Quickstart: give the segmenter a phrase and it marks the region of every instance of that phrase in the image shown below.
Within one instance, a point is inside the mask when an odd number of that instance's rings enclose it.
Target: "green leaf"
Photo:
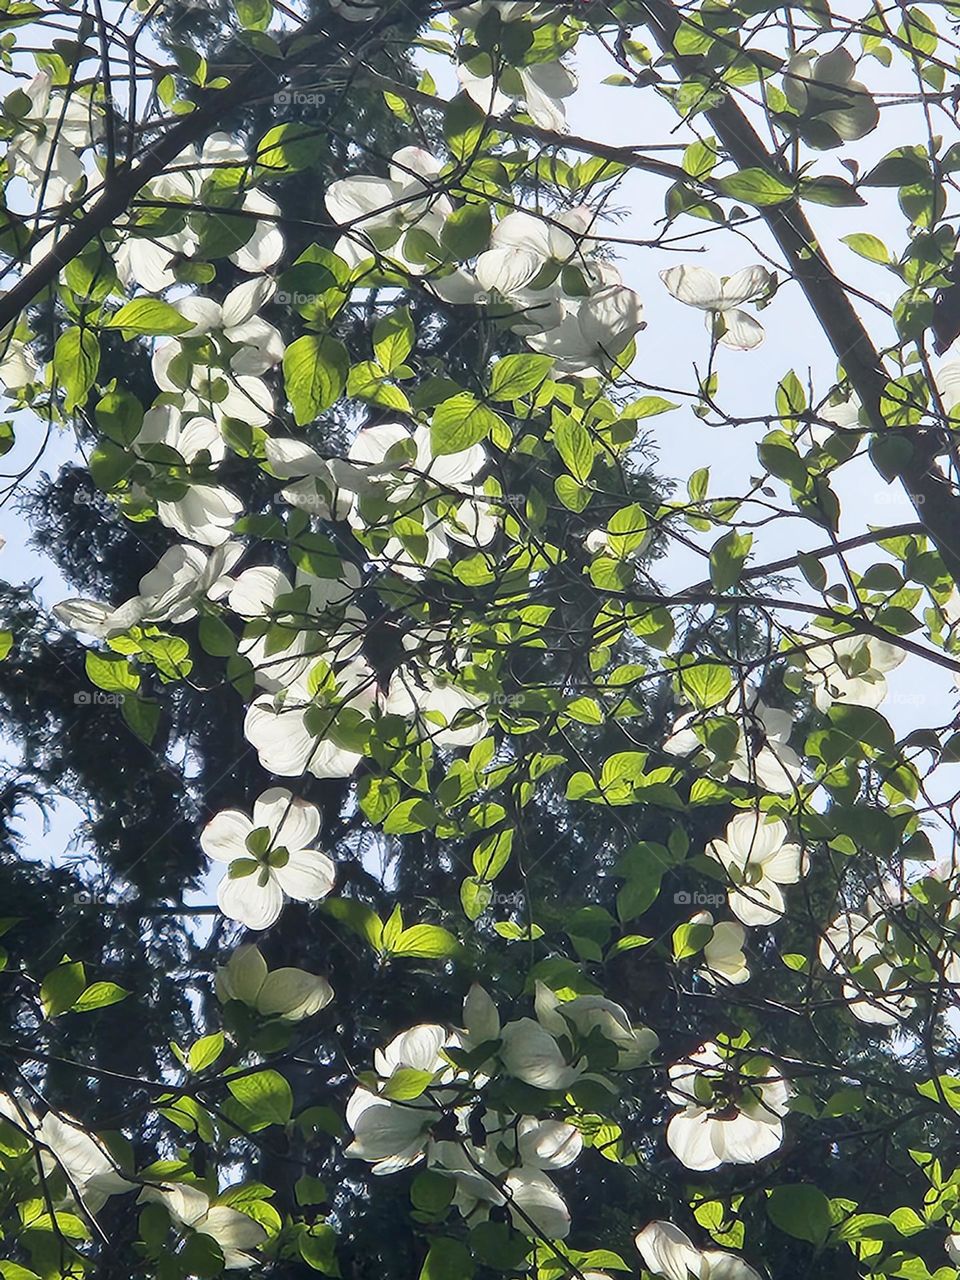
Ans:
[[[409,308],[403,307],[378,320],[373,329],[373,347],[377,362],[384,371],[390,373],[402,366],[413,347],[415,339],[415,331]]]
[[[337,1237],[333,1228],[328,1223],[314,1223],[309,1227],[308,1231],[301,1235],[297,1243],[302,1258],[311,1268],[329,1276],[338,1277],[340,1272],[335,1253]]]
[[[131,666],[126,657],[115,657],[102,654],[89,650],[85,655],[85,669],[88,677],[95,686],[109,693],[124,692],[134,692],[139,688],[140,678],[138,674]]]
[[[5,660],[9,655],[13,646],[14,638],[13,633],[9,631],[0,631],[0,661]]]
[[[773,1224],[789,1235],[816,1245],[822,1245],[829,1235],[833,1222],[829,1200],[817,1187],[805,1184],[792,1184],[774,1188],[770,1193],[767,1203],[767,1214]]]
[[[390,950],[396,955],[420,958],[437,958],[456,954],[460,948],[457,939],[446,930],[438,926],[428,925],[416,925],[404,930],[399,936]]]
[[[578,484],[585,485],[592,471],[595,456],[594,443],[587,429],[572,417],[566,416],[561,419],[555,430],[555,444],[558,452],[568,470]]]
[[[626,557],[643,546],[648,534],[648,521],[646,513],[639,504],[634,503],[622,508],[613,515],[607,525],[608,541],[611,553],[618,557]]]
[[[426,1258],[420,1273],[420,1280],[470,1280],[474,1273],[475,1265],[470,1252],[462,1242],[453,1239],[439,1238],[432,1241]]]
[[[475,153],[482,139],[486,118],[484,113],[465,93],[461,93],[448,102],[444,111],[443,132],[451,152],[458,159],[467,159]]]
[[[326,1203],[328,1196],[326,1184],[321,1180],[306,1173],[297,1179],[294,1188],[296,1203],[300,1206],[308,1206]]]
[[[140,740],[148,745],[152,743],[158,729],[161,715],[161,707],[159,703],[134,696],[125,695],[121,704],[121,714],[124,720]]]
[[[686,922],[677,927],[672,934],[673,957],[676,962],[697,954],[710,939],[712,935],[712,927],[708,924]]]
[[[54,1018],[72,1008],[87,986],[83,963],[66,960],[45,975],[41,985],[41,1000],[46,1018]]]
[[[130,992],[114,983],[107,981],[99,981],[88,986],[72,1006],[72,1012],[87,1012],[112,1005],[120,1002],[128,996]]]
[[[335,404],[344,391],[351,360],[346,349],[337,339],[310,334],[306,334],[296,340],[287,348],[283,358],[283,369],[286,392],[291,404],[297,424],[304,425]]]
[[[730,668],[714,663],[694,661],[683,665],[678,676],[680,688],[683,694],[701,708],[706,709],[718,705],[726,700],[734,686]]]
[[[107,392],[96,405],[94,412],[96,424],[103,433],[120,446],[129,446],[139,433],[143,423],[144,411],[138,398],[121,388]]]
[[[186,1065],[191,1072],[198,1073],[214,1063],[223,1051],[225,1044],[225,1038],[223,1032],[217,1032],[203,1037],[196,1041],[191,1047],[187,1055]]]
[[[475,921],[486,911],[492,901],[493,889],[490,884],[474,876],[464,878],[461,884],[460,891],[461,904],[468,920]]]
[[[53,367],[54,386],[60,385],[64,392],[64,408],[67,413],[72,413],[76,408],[84,403],[96,379],[100,360],[100,349],[98,337],[92,330],[73,327],[66,330],[58,339],[54,348]]]
[[[793,189],[776,176],[759,168],[750,168],[720,180],[718,185],[723,194],[744,203],[759,207],[764,207],[784,203],[793,197]]]
[[[245,1076],[228,1080],[229,1092],[264,1125],[275,1124],[286,1124],[291,1118],[293,1107],[293,1095],[289,1084],[284,1077],[274,1070],[264,1070]]]
[[[892,256],[884,243],[877,237],[868,233],[853,233],[840,238],[850,249],[861,257],[873,262],[890,265],[893,261]]]
[[[487,438],[491,431],[501,420],[498,415],[467,392],[463,392],[439,404],[434,412],[431,425],[431,450],[435,456],[454,454],[463,451]]]
[[[491,399],[499,401],[515,400],[537,389],[548,377],[553,365],[553,360],[547,356],[530,353],[510,355],[496,362],[491,369],[489,394]]]
[[[382,1096],[394,1101],[409,1101],[421,1096],[426,1088],[432,1083],[434,1072],[412,1068],[398,1068],[384,1085],[382,1091]]]
[[[318,159],[317,129],[308,122],[289,122],[279,124],[269,129],[258,142],[256,162],[277,175],[294,172],[309,168]]]
[[[475,256],[485,249],[489,241],[491,232],[491,221],[490,208],[487,203],[468,203],[457,209],[444,222],[440,236],[440,243],[453,257],[461,261]]]
[[[710,575],[712,583],[718,592],[723,592],[735,585],[738,580],[752,545],[753,535],[749,533],[741,534],[734,529],[719,538],[710,551]]]
[[[135,298],[123,306],[104,321],[102,327],[106,329],[119,329],[127,339],[137,336],[177,336],[186,333],[194,326],[194,322],[186,318],[171,304],[156,298]]]

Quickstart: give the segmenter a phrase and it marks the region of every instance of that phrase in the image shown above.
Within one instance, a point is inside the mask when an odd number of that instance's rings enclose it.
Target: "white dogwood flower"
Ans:
[[[635,1242],[647,1270],[654,1276],[666,1280],[761,1280],[759,1273],[738,1256],[730,1252],[712,1249],[698,1250],[684,1232],[669,1222],[653,1220],[636,1236]]]
[[[355,712],[367,717],[378,700],[376,674],[363,658],[351,658],[328,672],[323,693],[315,693],[311,681],[311,668],[285,688],[259,697],[248,707],[244,724],[245,737],[257,751],[262,767],[278,776],[297,777],[308,772],[319,778],[350,776],[363,758],[363,754],[341,735],[338,714],[345,711],[353,721]]]
[[[418,680],[405,668],[400,668],[391,678],[383,708],[384,714],[397,715],[415,722],[424,736],[437,745],[459,747],[472,746],[486,735],[488,724],[484,711],[487,705],[486,697],[437,678],[428,671],[418,673]]]
[[[521,210],[512,211],[499,221],[492,231],[489,248],[477,257],[476,278],[484,290],[496,291],[505,297],[510,297],[534,280],[548,263],[563,264],[573,260],[578,251],[578,240],[587,232],[595,217],[594,212],[584,205],[546,217]]]
[[[382,1175],[396,1172],[417,1163],[423,1158],[431,1127],[442,1117],[442,1108],[425,1093],[399,1103],[358,1086],[348,1101],[346,1111],[347,1122],[354,1134],[353,1142],[345,1149],[345,1155],[371,1162],[373,1174]],[[398,1071],[417,1071],[434,1075],[443,1073],[450,1067],[442,1052],[451,1039],[447,1029],[437,1024],[421,1024],[395,1036],[386,1047],[375,1052],[374,1065],[379,1076],[387,1081]]]
[[[804,651],[804,677],[813,688],[815,705],[824,713],[835,703],[877,708],[887,697],[886,673],[898,667],[906,656],[902,649],[874,636],[859,634],[839,636],[813,625],[807,633],[810,638],[823,638],[823,643],[814,645]]]
[[[285,967],[270,971],[258,947],[249,944],[236,948],[226,965],[218,968],[215,973],[215,991],[221,1003],[237,999],[265,1017],[277,1016],[287,1021],[299,1021],[311,1016],[328,1005],[335,994],[325,978],[294,967]]]
[[[554,1036],[539,1022],[529,1018],[522,1018],[507,1024],[502,1028],[499,1055],[501,1063],[508,1074],[536,1088],[545,1090],[568,1089],[586,1069],[586,1063],[569,1064]]]
[[[205,482],[210,471],[224,461],[226,446],[217,424],[208,417],[186,415],[169,404],[147,411],[132,448],[139,452],[143,446],[160,445],[180,456],[174,478],[183,488],[182,494],[174,498],[160,498],[157,502],[158,516],[162,523],[186,539],[216,547],[227,541],[234,524],[243,511],[243,505],[233,493],[225,488]],[[193,477],[197,472],[204,478],[194,482]],[[149,459],[151,452],[148,447],[142,451]]]
[[[481,55],[467,63],[460,63],[457,68],[458,79],[466,94],[488,115],[499,116],[518,106],[524,109],[538,127],[555,132],[565,132],[567,123],[563,100],[573,94],[577,87],[577,77],[559,61],[537,63],[526,67],[506,67],[495,82],[488,56]]]
[[[267,1241],[267,1231],[252,1218],[225,1204],[211,1204],[210,1197],[200,1187],[182,1183],[162,1183],[144,1187],[139,1197],[140,1202],[162,1203],[176,1224],[193,1232],[211,1237],[222,1252],[225,1270],[248,1269],[258,1262],[252,1251]]]
[[[769,293],[775,283],[774,273],[759,265],[746,268],[729,277],[719,277],[708,269],[694,265],[680,265],[660,272],[660,277],[670,294],[680,302],[706,312],[707,327],[720,343],[734,350],[751,350],[763,341],[764,329],[754,317],[742,309],[744,303],[757,300]]]
[[[867,86],[853,78],[856,70],[856,62],[844,48],[839,48],[819,56],[808,52],[796,53],[790,60],[783,74],[783,92],[789,103],[803,118],[800,128],[805,141],[816,148],[829,148],[862,138],[876,128],[879,122],[879,110]]]
[[[20,93],[22,100],[9,102],[7,112],[14,117],[16,128],[7,147],[6,160],[12,172],[21,177],[35,190],[45,187],[48,202],[55,204],[63,203],[67,195],[85,176],[81,153],[93,144],[103,113],[74,88],[67,92],[53,88],[53,78],[50,70],[41,70]]]
[[[535,985],[535,1007],[538,1021],[553,1035],[570,1037],[572,1031],[579,1040],[585,1040],[594,1032],[598,1031],[602,1037],[618,1049],[616,1070],[631,1070],[648,1062],[659,1045],[659,1039],[653,1031],[643,1026],[634,1026],[623,1007],[601,996],[595,995],[578,996],[568,1001],[563,1001],[545,984],[538,981]]]
[[[895,954],[890,929],[883,914],[870,899],[871,919],[857,912],[848,912],[837,917],[825,931],[818,948],[819,961],[829,970],[840,970],[845,976],[843,994],[852,1014],[861,1022],[888,1027],[899,1025],[917,1003],[908,993],[907,981],[894,964]]]
[[[150,293],[159,293],[177,283],[176,264],[178,258],[188,259],[194,256],[201,243],[197,232],[186,218],[182,228],[161,236],[135,235],[131,226],[115,253],[114,260],[118,275],[125,285],[141,287]],[[201,200],[204,184],[219,170],[246,169],[250,162],[244,147],[224,133],[214,133],[207,138],[199,152],[192,146],[185,149],[165,172],[146,185],[145,194],[154,199],[184,205],[184,214]],[[229,259],[243,271],[258,275],[270,269],[282,257],[285,245],[279,222],[280,206],[266,194],[249,188],[238,201],[239,213],[263,215],[263,219],[248,218],[253,230],[245,244],[229,254]]]
[[[729,921],[715,922],[710,912],[700,912],[692,918],[691,923],[707,925],[711,928],[711,936],[702,949],[704,964],[697,972],[712,985],[739,985],[749,980],[750,974],[743,949],[746,935],[743,925]]]
[[[704,851],[721,864],[729,879],[728,899],[731,910],[744,924],[754,926],[774,924],[785,912],[785,901],[781,886],[796,883],[806,871],[804,858],[799,845],[787,842],[787,827],[778,819],[771,820],[760,812],[738,813],[727,826],[724,839],[712,840]]]
[[[614,283],[580,299],[563,299],[560,304],[563,317],[558,325],[543,332],[526,334],[526,343],[532,350],[553,357],[558,372],[575,374],[582,377],[601,377],[617,368],[617,357],[644,326],[642,303],[635,291]]]
[[[334,886],[335,866],[327,855],[311,847],[321,828],[320,814],[314,805],[295,797],[285,788],[270,788],[255,801],[252,819],[239,810],[222,810],[205,826],[199,841],[204,852],[210,859],[227,864],[227,871],[218,888],[218,904],[225,915],[257,930],[271,926],[281,914],[285,896],[309,903],[325,897]]]
[[[73,1117],[49,1111],[31,1135],[40,1147],[41,1164],[47,1177],[57,1169],[62,1170],[67,1182],[67,1198],[71,1203],[79,1200],[88,1212],[97,1212],[109,1197],[131,1190],[135,1185],[120,1173],[116,1159],[98,1136],[84,1129]],[[18,1125],[22,1127],[22,1120],[17,1120]]]
[[[668,1097],[683,1108],[667,1124],[667,1143],[671,1150],[688,1169],[707,1172],[728,1163],[746,1164],[754,1163],[777,1150],[783,1142],[783,1120],[791,1093],[790,1086],[772,1066],[746,1078],[726,1063],[715,1043],[709,1043],[702,1046],[686,1059],[670,1067]]]
[[[103,639],[125,632],[135,625],[165,621],[181,623],[197,616],[197,606],[202,599],[220,600],[231,589],[232,581],[228,576],[233,566],[244,552],[241,543],[226,542],[208,552],[188,544],[178,544],[168,549],[153,568],[139,580],[140,594],[114,608],[96,601],[79,598],[68,599],[55,605],[52,611],[64,624],[76,631]]]
[[[359,175],[335,181],[328,187],[324,198],[327,211],[332,219],[348,229],[335,246],[335,253],[353,267],[380,251],[411,274],[422,275],[431,269],[431,264],[412,259],[405,251],[406,234],[414,228],[438,240],[443,223],[454,210],[439,179],[443,164],[423,148],[409,146],[396,151],[392,156],[387,179],[371,175]]]

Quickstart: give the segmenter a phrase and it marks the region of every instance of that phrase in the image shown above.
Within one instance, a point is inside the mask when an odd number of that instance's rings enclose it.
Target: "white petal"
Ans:
[[[335,865],[325,853],[314,850],[299,850],[290,852],[289,860],[284,866],[273,869],[279,883],[288,896],[299,901],[317,901],[328,895],[335,884]]]
[[[308,849],[318,834],[321,826],[320,811],[312,804],[302,799],[293,797],[291,792],[284,788],[272,788],[262,793],[254,805],[253,813],[254,827],[268,827],[276,846],[296,850]]]
[[[721,310],[723,304],[723,293],[720,280],[713,272],[699,266],[681,265],[660,272],[660,278],[672,296],[684,304],[711,311]]]
[[[279,918],[283,904],[283,893],[279,885],[271,874],[265,884],[260,886],[261,873],[256,873],[235,879],[225,876],[221,881],[217,892],[218,903],[224,915],[246,925],[249,929],[259,930],[267,928]]]
[[[200,843],[204,853],[213,860],[228,863],[238,858],[248,856],[246,838],[254,829],[250,818],[239,810],[227,809],[219,812],[204,828],[200,837]]]

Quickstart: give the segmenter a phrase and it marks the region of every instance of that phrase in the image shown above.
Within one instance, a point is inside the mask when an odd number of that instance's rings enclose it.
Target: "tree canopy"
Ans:
[[[957,853],[960,528],[959,4],[748,0],[434,0],[398,5],[371,0],[0,0],[3,71],[0,250],[0,450],[24,534],[0,582],[0,700],[10,753],[0,792],[0,1278],[324,1276],[366,1280],[795,1280],[956,1280],[960,1266],[960,860]],[[20,819],[68,800],[84,815],[74,859],[46,858]],[[75,593],[51,601],[22,552],[28,541]]]

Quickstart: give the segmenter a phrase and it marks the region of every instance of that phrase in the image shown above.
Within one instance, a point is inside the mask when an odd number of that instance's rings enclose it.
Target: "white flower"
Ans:
[[[581,206],[549,217],[540,216],[521,210],[510,211],[496,226],[491,235],[490,248],[478,256],[476,267],[477,280],[484,290],[497,292],[506,297],[511,297],[534,279],[549,262],[560,264],[569,262],[578,252],[578,240],[590,227],[596,215],[588,208]]]
[[[791,58],[783,77],[783,90],[789,104],[805,118],[800,126],[803,139],[815,148],[831,148],[863,137],[878,126],[879,110],[866,85],[853,79],[857,64],[845,49],[838,48],[818,57],[810,53],[798,53]]]
[[[760,812],[738,813],[727,826],[724,840],[713,840],[706,847],[706,854],[722,864],[732,887],[727,891],[730,909],[745,924],[753,926],[773,924],[783,915],[786,903],[780,886],[797,883],[806,870],[800,846],[787,842],[787,829],[779,819],[771,820]]]
[[[67,1197],[69,1201],[80,1200],[88,1212],[97,1212],[110,1196],[131,1190],[135,1185],[120,1174],[116,1160],[97,1136],[85,1130],[71,1117],[49,1112],[32,1134],[41,1148],[41,1163],[47,1177],[57,1168],[62,1169],[67,1181]],[[17,1119],[18,1127],[22,1127],[22,1121]]]
[[[200,200],[204,183],[219,169],[247,169],[249,162],[245,149],[224,133],[215,133],[207,139],[200,153],[193,147],[187,148],[167,171],[147,185],[145,192],[154,199],[183,204],[185,213]],[[186,221],[182,229],[161,237],[127,235],[116,251],[114,259],[119,277],[125,285],[138,285],[152,294],[177,284],[175,261],[178,256],[192,257],[201,243],[196,232]],[[284,238],[278,224],[280,210],[275,201],[257,190],[246,190],[238,205],[240,211],[264,215],[267,221],[251,220],[253,231],[246,243],[228,256],[241,270],[260,275],[277,263],[284,251]]]
[[[614,283],[580,299],[560,301],[563,317],[560,324],[543,332],[526,335],[527,345],[536,352],[549,355],[555,360],[557,371],[588,377],[602,376],[617,368],[617,357],[644,325],[642,304],[635,291]]]
[[[488,57],[481,57],[473,64],[484,69],[487,74],[478,74],[465,62],[457,67],[458,78],[465,92],[488,115],[501,115],[516,105],[522,106],[538,127],[554,132],[565,132],[566,116],[562,101],[577,89],[577,77],[558,61],[538,63],[528,67],[506,68],[495,84]]]
[[[581,1135],[574,1126],[560,1122],[486,1111],[479,1126],[484,1142],[475,1141],[475,1127],[468,1124],[468,1116],[458,1116],[459,1141],[432,1141],[427,1155],[430,1167],[452,1175],[456,1183],[455,1203],[462,1216],[472,1225],[487,1218],[491,1206],[508,1206],[513,1226],[527,1236],[562,1240],[569,1232],[570,1215],[559,1191],[545,1171],[568,1167],[577,1161],[583,1146]]]
[[[346,1156],[368,1160],[373,1166],[372,1172],[378,1175],[389,1174],[411,1166],[422,1159],[431,1128],[442,1116],[440,1106],[424,1094],[404,1102],[394,1102],[359,1086],[347,1101],[346,1118],[355,1138],[345,1151]],[[375,1051],[374,1063],[378,1075],[387,1081],[398,1069],[438,1073],[444,1073],[450,1066],[442,1053],[450,1038],[448,1031],[438,1024],[421,1024],[395,1036],[384,1049]]]
[[[258,1260],[251,1252],[267,1241],[267,1232],[254,1219],[226,1205],[210,1203],[208,1195],[199,1187],[181,1183],[164,1183],[156,1186],[145,1186],[139,1198],[139,1202],[156,1202],[164,1205],[176,1223],[194,1232],[211,1237],[217,1244],[223,1256],[225,1269],[245,1269],[255,1265]]]
[[[759,265],[746,268],[729,277],[719,277],[703,267],[692,265],[681,265],[662,271],[660,277],[667,289],[678,301],[706,312],[707,326],[720,343],[735,350],[751,350],[763,341],[764,331],[759,322],[742,308],[742,304],[764,297],[776,283],[774,273]]]
[[[529,1018],[523,1018],[507,1024],[502,1030],[499,1054],[502,1065],[508,1074],[534,1087],[546,1090],[568,1089],[586,1069],[586,1064],[569,1065],[554,1037],[540,1023]]]
[[[701,912],[694,917],[692,923],[705,924],[711,927],[713,934],[703,948],[704,965],[698,971],[705,980],[715,986],[720,984],[739,985],[750,979],[750,972],[743,949],[746,935],[744,927],[734,922],[724,921],[715,924],[710,912]]]
[[[945,1250],[952,1264],[956,1267],[960,1267],[960,1234],[951,1234],[947,1236],[945,1243]]]
[[[26,344],[28,340],[15,337],[9,327],[0,338],[0,386],[8,393],[15,393],[32,384],[37,378],[39,367],[33,353]]]
[[[52,90],[52,74],[45,70],[39,73],[22,92],[30,104],[23,115],[15,118],[16,129],[8,145],[6,158],[12,172],[21,177],[35,190],[45,186],[48,202],[55,204],[62,203],[71,189],[84,178],[84,169],[79,153],[93,143],[95,130],[99,127],[101,112],[75,89],[66,93]]]
[[[724,708],[713,711],[714,715],[723,714],[736,719],[737,732],[732,757],[726,762],[711,761],[693,726],[704,717],[692,711],[678,717],[662,748],[670,754],[691,757],[695,764],[707,759],[706,767],[712,772],[725,773],[740,781],[754,783],[762,789],[779,794],[794,792],[801,776],[802,760],[789,744],[794,722],[788,712],[766,706],[756,695],[748,695],[745,706],[738,690],[728,700]]]
[[[162,523],[187,539],[211,546],[218,546],[227,541],[233,526],[244,509],[240,500],[227,489],[203,482],[193,483],[191,469],[202,468],[204,472],[224,461],[226,449],[224,441],[215,422],[203,416],[186,417],[170,405],[148,410],[133,447],[161,444],[179,454],[186,466],[178,466],[176,478],[186,486],[186,492],[178,498],[157,500],[158,516]]]
[[[485,736],[489,725],[484,712],[488,701],[485,697],[440,680],[428,671],[421,672],[421,683],[417,683],[403,667],[395,673],[391,679],[383,709],[385,715],[397,715],[415,721],[423,734],[437,745],[461,747],[473,745]]]
[[[836,918],[826,930],[820,942],[818,951],[820,962],[828,969],[840,969],[845,975],[843,994],[854,1016],[861,1022],[888,1027],[898,1025],[915,1006],[915,1000],[907,994],[907,983],[891,962],[892,947],[889,928],[883,914],[877,910],[871,899],[870,906],[874,908],[874,918],[869,919],[858,913],[846,913]]]
[[[224,543],[209,553],[187,544],[177,544],[166,551],[155,566],[141,578],[139,594],[115,609],[96,601],[79,598],[64,600],[53,607],[54,615],[73,630],[102,639],[122,633],[137,625],[162,621],[183,622],[196,616],[198,602],[204,598],[218,600],[230,589],[229,571],[243,553],[240,543]]]
[[[876,708],[885,700],[887,693],[885,674],[900,665],[906,656],[903,650],[876,637],[865,635],[836,636],[822,628],[810,627],[809,637],[824,638],[825,642],[806,649],[803,655],[805,663],[804,677],[814,690],[814,701],[820,711],[827,712],[834,702]]]
[[[287,967],[270,971],[258,948],[254,944],[236,948],[226,966],[217,968],[215,976],[215,988],[219,1001],[237,1000],[249,1006],[265,1017],[278,1016],[287,1021],[299,1021],[318,1012],[330,1003],[334,994],[326,979],[297,968]]]
[[[326,189],[325,208],[335,222],[349,229],[335,245],[335,254],[354,267],[380,250],[410,274],[422,275],[431,269],[432,264],[414,261],[405,254],[404,245],[407,232],[414,227],[438,239],[443,223],[454,210],[440,183],[441,162],[422,148],[411,146],[400,149],[392,156],[388,178],[360,175],[335,181]]]
[[[600,995],[583,995],[564,1002],[546,985],[538,981],[535,985],[535,1006],[538,1022],[554,1035],[570,1037],[572,1028],[578,1038],[585,1040],[596,1030],[619,1050],[616,1066],[617,1070],[630,1070],[649,1061],[660,1040],[652,1030],[642,1026],[634,1027],[624,1008]]]
[[[257,314],[275,293],[275,281],[264,275],[243,282],[228,293],[222,304],[196,294],[178,301],[175,305],[183,317],[193,322],[193,327],[182,338],[191,339],[206,335],[214,339],[224,354],[227,366],[234,374],[259,376],[278,364],[283,359],[284,343],[278,330]],[[181,339],[174,339],[170,346],[174,349],[169,358],[175,358],[185,350]]]
[[[789,1084],[771,1067],[746,1079],[725,1063],[716,1045],[709,1042],[669,1069],[670,1085],[667,1097],[684,1108],[667,1123],[667,1144],[685,1167],[699,1171],[709,1171],[727,1163],[754,1163],[778,1149],[783,1142],[783,1120],[791,1093]]]
[[[289,687],[304,674],[319,653],[334,651],[340,659],[353,656],[360,647],[366,617],[361,611],[349,603],[361,584],[359,571],[350,562],[342,562],[340,578],[320,578],[304,570],[298,570],[293,584],[279,568],[264,566],[248,569],[238,576],[229,595],[229,606],[233,612],[253,623],[238,650],[254,668],[258,685],[270,691],[279,691]],[[302,604],[289,610],[279,607],[279,602],[296,591],[304,597]]]
[[[204,853],[214,860],[228,864],[228,871],[218,888],[218,902],[223,913],[253,929],[266,929],[279,918],[285,895],[300,901],[318,901],[332,890],[335,875],[334,864],[326,854],[310,847],[321,829],[320,813],[312,804],[296,798],[285,788],[270,788],[254,803],[253,820],[238,810],[222,810],[204,828],[200,841]]]
[[[311,668],[289,686],[274,694],[258,697],[248,708],[244,725],[245,736],[258,752],[261,765],[271,773],[293,778],[308,772],[317,777],[348,777],[364,757],[362,753],[338,739],[338,712],[345,710],[354,718],[352,712],[368,715],[378,699],[375,673],[363,658],[352,658],[328,672],[324,692],[314,696],[311,686]]]
[[[736,1255],[726,1251],[697,1249],[683,1231],[672,1224],[664,1221],[652,1221],[638,1234],[635,1241],[646,1268],[652,1275],[667,1280],[761,1280],[759,1273]]]

